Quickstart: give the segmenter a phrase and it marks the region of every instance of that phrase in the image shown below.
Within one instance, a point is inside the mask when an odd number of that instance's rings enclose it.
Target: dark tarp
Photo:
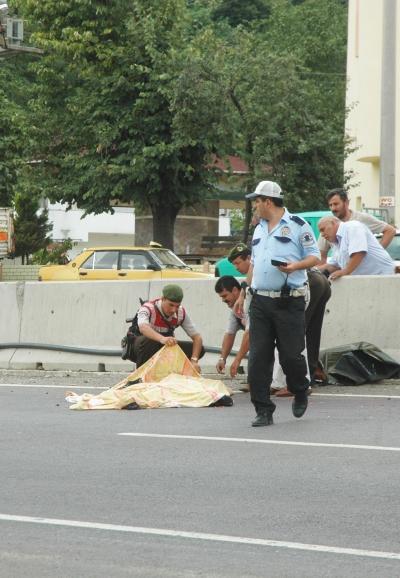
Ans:
[[[400,365],[391,357],[374,345],[367,342],[359,342],[330,349],[320,351],[320,359],[325,369],[329,376],[329,383],[334,383],[344,385],[360,385],[366,383],[373,383],[385,379],[400,378]]]

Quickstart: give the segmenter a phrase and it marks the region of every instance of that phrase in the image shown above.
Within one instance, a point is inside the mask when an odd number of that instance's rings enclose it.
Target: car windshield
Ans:
[[[187,265],[180,259],[170,250],[162,250],[152,249],[150,252],[153,257],[158,264],[163,268],[171,268],[188,269],[192,269]]]

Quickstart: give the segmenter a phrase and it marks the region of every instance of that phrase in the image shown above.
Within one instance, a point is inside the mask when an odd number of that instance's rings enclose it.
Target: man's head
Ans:
[[[247,274],[250,264],[250,260],[251,252],[248,248],[244,243],[239,243],[231,250],[228,256],[228,260],[232,263],[239,272],[243,274]]]
[[[261,181],[257,186],[254,192],[247,195],[245,197],[254,201],[255,213],[259,218],[266,219],[270,218],[271,212],[278,208],[283,208],[283,194],[280,186],[276,182],[270,181]]]
[[[336,242],[336,237],[337,231],[341,222],[337,217],[333,216],[322,217],[318,223],[318,226],[321,236],[325,239],[330,242]]]
[[[216,293],[218,293],[221,298],[223,302],[227,304],[229,308],[232,308],[239,296],[241,288],[239,283],[235,277],[231,276],[221,276],[216,283],[215,288]]]
[[[347,194],[345,190],[339,188],[337,189],[333,189],[326,194],[326,198],[329,208],[334,216],[343,221],[348,220],[350,216],[349,203],[349,199]]]
[[[162,294],[162,309],[165,315],[169,317],[178,311],[180,305],[183,299],[183,292],[180,286],[174,284],[170,284],[163,287]]]

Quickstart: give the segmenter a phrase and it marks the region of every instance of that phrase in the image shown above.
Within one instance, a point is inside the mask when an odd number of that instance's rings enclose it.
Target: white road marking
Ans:
[[[316,393],[312,392],[312,397],[341,397],[364,398],[380,398],[389,399],[400,399],[400,395],[382,394],[362,394],[340,393]]]
[[[113,386],[81,386],[64,384],[66,385],[50,384],[18,384],[0,383],[0,387],[37,388],[47,388],[64,389],[69,388],[89,390],[98,389],[107,389]],[[315,397],[338,397],[361,398],[371,398],[396,399],[400,399],[400,395],[382,394],[363,394],[341,393],[317,393],[314,391],[311,399]],[[234,394],[239,394],[244,393],[239,390],[235,390]],[[282,399],[292,399],[290,398],[279,398]]]
[[[400,452],[400,447],[380,446],[359,445],[351,444],[320,443],[316,442],[306,442],[268,439],[246,438],[207,436],[196,436],[184,435],[164,434],[142,433],[136,432],[123,432],[116,434],[120,436],[145,437],[156,438],[192,440],[218,441],[242,443],[253,443],[260,444],[281,445],[315,447],[321,447],[347,449],[353,449],[370,450],[383,451]]]
[[[15,388],[41,388],[56,389],[73,390],[77,389],[90,390],[102,390],[107,389],[111,386],[79,386],[72,384],[57,385],[53,384],[0,384],[0,387]]]
[[[310,551],[315,552],[327,553],[395,560],[400,560],[400,553],[362,549],[358,549],[312,544],[262,539],[207,533],[182,531],[159,528],[150,528],[125,525],[86,522],[73,520],[0,514],[0,521],[9,522],[30,523],[44,525],[69,527],[108,531],[131,533],[164,537],[171,537],[196,540],[201,540],[239,544]]]

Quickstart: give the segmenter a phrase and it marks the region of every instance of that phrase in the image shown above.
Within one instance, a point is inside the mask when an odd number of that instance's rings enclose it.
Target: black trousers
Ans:
[[[140,336],[135,338],[134,345],[134,353],[136,368],[140,367],[142,365],[147,361],[158,351],[164,346],[160,343],[150,339],[144,336]],[[193,345],[193,341],[178,341],[178,344],[184,352],[186,356],[190,359],[192,355]],[[199,357],[202,358],[205,352],[203,346]]]
[[[306,328],[306,333],[307,355],[311,381],[316,370],[318,366],[322,327],[326,304],[331,296],[331,287],[327,278],[320,271],[308,271],[308,279],[310,290],[310,302],[305,312]]]
[[[271,411],[275,410],[275,405],[270,398],[270,385],[272,381],[275,344],[278,349],[280,363],[285,374],[288,390],[295,394],[305,395],[309,385],[307,377],[307,365],[303,352],[305,345],[305,302],[304,297],[287,297],[285,307],[281,307],[280,300],[255,294],[252,299],[250,307],[250,342],[248,372],[248,379],[250,387],[251,399],[257,411],[265,407]]]

